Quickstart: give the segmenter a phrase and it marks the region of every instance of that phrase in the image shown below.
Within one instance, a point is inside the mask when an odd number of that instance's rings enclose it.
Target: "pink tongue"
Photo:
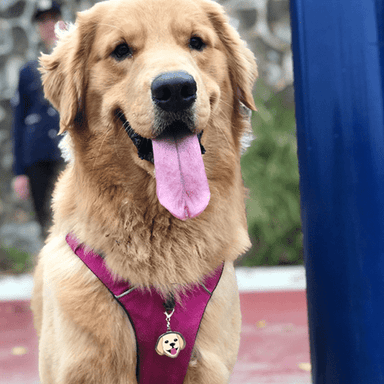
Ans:
[[[177,349],[173,348],[171,350],[171,354],[174,355],[177,353]]]
[[[157,195],[160,202],[169,212],[180,220],[184,220],[195,217],[202,213],[209,203],[210,197],[210,192],[203,161],[200,146],[197,135],[191,134],[178,138],[171,137],[152,139],[157,191]]]

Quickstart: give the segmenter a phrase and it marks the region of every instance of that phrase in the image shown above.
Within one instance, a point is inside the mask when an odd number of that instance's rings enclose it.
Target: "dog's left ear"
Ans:
[[[228,64],[234,91],[238,93],[238,99],[248,108],[255,111],[256,109],[252,93],[253,85],[258,75],[257,66],[253,53],[247,48],[245,42],[240,37],[237,31],[229,24],[229,20],[222,7],[222,6],[213,1],[208,1],[204,0],[202,4],[205,11],[227,52]]]
[[[60,38],[57,45],[50,55],[42,55],[40,58],[40,71],[42,75],[43,85],[45,96],[60,113],[60,129],[59,134],[61,134],[74,124],[76,119],[80,118],[84,110],[84,97],[86,84],[87,82],[85,65],[89,56],[96,29],[96,17],[90,14],[92,10],[78,13],[75,27],[70,27],[68,31],[60,33]]]

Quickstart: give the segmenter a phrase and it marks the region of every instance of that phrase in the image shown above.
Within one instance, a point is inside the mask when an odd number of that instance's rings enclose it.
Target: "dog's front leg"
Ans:
[[[198,352],[196,353],[197,357],[196,359],[192,359],[189,366],[185,380],[184,384],[203,384],[207,383],[212,384],[228,384],[230,379],[230,371],[219,356],[211,352],[207,351],[202,353]]]
[[[136,352],[133,344],[132,346],[129,339],[122,334],[121,341],[115,343],[111,342],[105,343],[100,343],[96,336],[80,328],[76,327],[72,324],[64,326],[62,323],[60,328],[47,327],[40,338],[40,363],[39,367],[41,380],[41,384],[137,384],[136,375]],[[55,325],[60,324],[56,318]],[[126,345],[122,345],[125,341]]]
[[[80,351],[77,346],[71,350],[65,350],[61,344],[60,348],[64,353],[60,354],[56,353],[48,355],[44,352],[46,348],[43,343],[41,350],[39,367],[41,384],[137,384],[135,372],[136,361],[126,361],[116,354],[106,348],[105,352],[98,348],[90,348],[84,345],[84,349]],[[55,348],[51,345],[51,351]]]

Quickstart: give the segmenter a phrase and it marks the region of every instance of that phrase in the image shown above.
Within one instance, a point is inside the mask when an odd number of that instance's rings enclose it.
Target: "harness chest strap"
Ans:
[[[136,289],[124,280],[115,280],[107,269],[102,257],[92,251],[85,251],[84,245],[79,243],[76,237],[71,233],[66,236],[66,240],[73,251],[110,291],[114,297],[121,305],[127,314],[135,332],[137,347],[137,378],[139,384],[165,383],[170,384],[183,384],[199,327],[207,305],[220,279],[224,267],[224,263],[210,275],[204,279],[204,284],[191,286],[181,297],[181,302],[177,303],[172,318],[172,331],[181,334],[185,340],[185,347],[174,359],[164,355],[159,355],[156,351],[156,345],[160,335],[164,334],[167,330],[164,312],[164,300],[155,289],[145,290]]]

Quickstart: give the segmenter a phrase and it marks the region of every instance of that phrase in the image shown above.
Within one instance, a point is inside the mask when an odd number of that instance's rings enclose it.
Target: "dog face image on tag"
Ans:
[[[155,348],[156,352],[160,355],[165,355],[172,358],[176,358],[179,354],[181,350],[185,348],[186,343],[184,338],[179,332],[168,331],[160,336],[157,341],[156,347]]]

